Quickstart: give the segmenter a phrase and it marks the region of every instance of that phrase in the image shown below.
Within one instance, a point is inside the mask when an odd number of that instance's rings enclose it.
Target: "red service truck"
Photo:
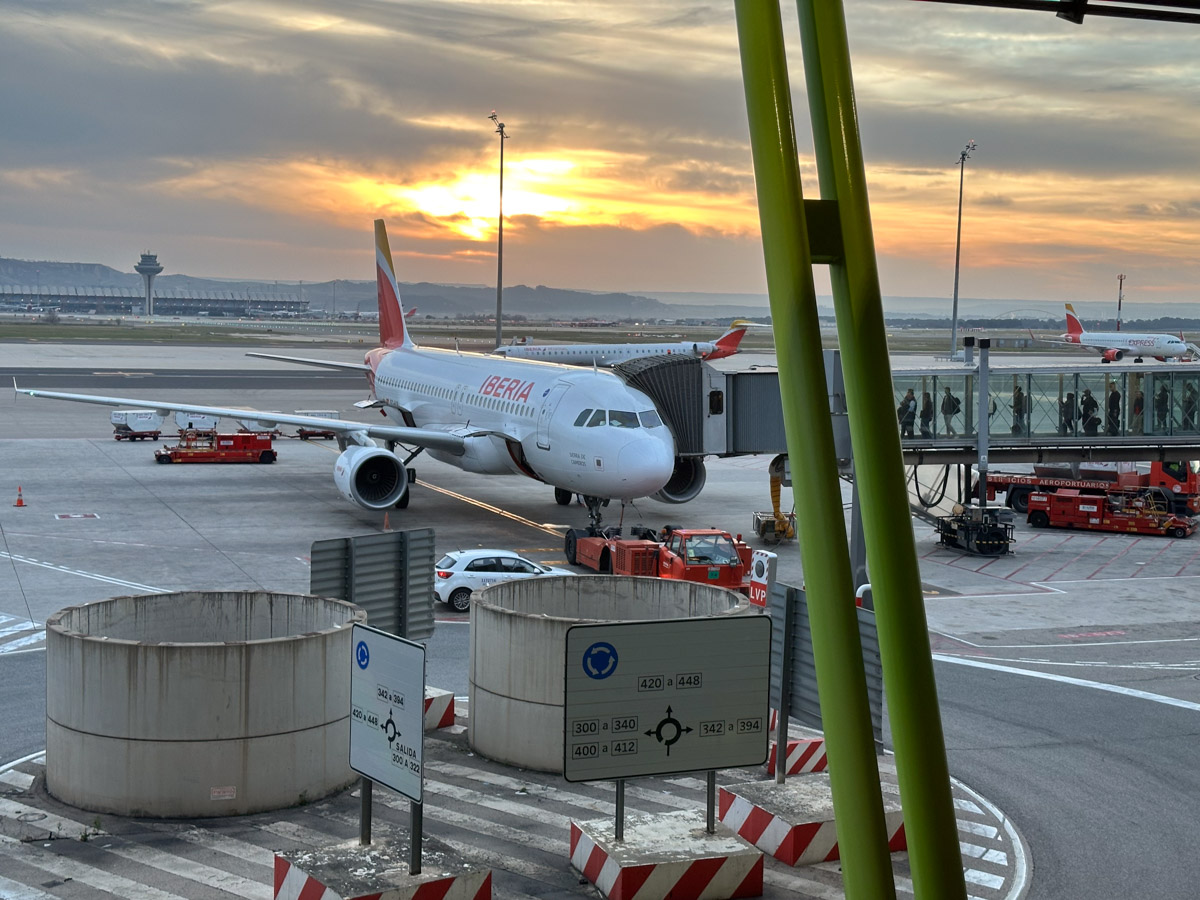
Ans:
[[[219,434],[213,431],[185,430],[180,433],[180,441],[178,445],[164,447],[155,451],[155,459],[159,464],[181,463],[273,463],[278,456],[272,445],[271,433],[241,432],[230,434]]]
[[[1074,490],[1082,494],[1103,495],[1117,488],[1128,490],[1147,488],[1162,488],[1168,496],[1170,511],[1183,516],[1200,514],[1200,466],[1195,462],[1156,462],[1150,463],[1149,472],[1111,472],[1111,478],[1097,476],[1077,479],[1067,474],[1021,474],[998,472],[987,474],[987,500],[995,500],[998,493],[1005,493],[1005,504],[1019,513],[1026,513],[1030,510],[1029,499],[1035,492],[1049,494],[1064,490]],[[979,492],[977,484],[973,493],[977,496]]]
[[[698,582],[736,590],[748,595],[753,550],[738,537],[717,529],[666,528],[658,534],[647,528],[634,527],[631,538],[622,538],[618,532],[604,536],[589,536],[572,529],[566,536],[564,552],[569,563],[587,567],[603,574],[654,577]]]
[[[1195,519],[1175,514],[1168,509],[1169,499],[1162,488],[1148,488],[1129,490],[1112,490],[1105,494],[1087,493],[1071,488],[1064,488],[1051,493],[1034,493],[1029,496],[1028,523],[1035,527],[1059,527],[1186,538],[1196,530]]]

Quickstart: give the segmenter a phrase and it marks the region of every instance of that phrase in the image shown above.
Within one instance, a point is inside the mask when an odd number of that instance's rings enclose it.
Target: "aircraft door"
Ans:
[[[571,385],[559,382],[555,384],[543,402],[539,414],[537,432],[537,444],[540,449],[550,450],[550,443],[549,424],[556,409],[565,393]]]

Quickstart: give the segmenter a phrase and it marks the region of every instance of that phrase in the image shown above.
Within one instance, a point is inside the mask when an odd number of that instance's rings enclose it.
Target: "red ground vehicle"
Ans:
[[[1034,493],[1029,496],[1028,522],[1035,527],[1064,527],[1139,534],[1167,535],[1178,538],[1190,536],[1196,529],[1196,522],[1192,518],[1174,514],[1168,510],[1169,499],[1164,489],[1155,487],[1132,490],[1113,490],[1106,494],[1085,493],[1075,489],[1064,488],[1052,493]]]
[[[997,493],[1005,492],[1005,504],[1020,513],[1028,513],[1030,496],[1035,492],[1052,493],[1065,489],[1096,495],[1106,494],[1116,487],[1123,489],[1162,488],[1168,492],[1170,499],[1169,509],[1176,514],[1187,516],[1200,513],[1200,477],[1195,462],[1152,462],[1148,473],[1128,472],[1112,472],[1112,478],[1097,477],[1076,479],[1067,475],[995,473],[988,472],[987,481],[988,500],[994,500]]]
[[[272,447],[272,435],[268,433],[242,432],[231,434],[221,434],[211,431],[189,429],[180,432],[180,441],[178,445],[162,447],[154,452],[157,463],[187,462],[192,463],[235,463],[242,462],[273,463],[278,455]]]
[[[717,529],[665,529],[659,535],[647,528],[634,527],[631,538],[623,539],[618,531],[604,536],[589,536],[576,530],[567,533],[564,554],[570,564],[589,567],[603,574],[646,576],[700,582],[748,593],[752,549],[739,538]]]

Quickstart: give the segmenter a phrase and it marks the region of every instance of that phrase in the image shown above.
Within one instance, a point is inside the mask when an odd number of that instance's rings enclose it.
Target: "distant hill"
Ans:
[[[682,292],[601,293],[539,286],[514,285],[504,287],[505,313],[539,319],[662,319],[725,320],[741,317],[760,318],[770,314],[766,294]],[[276,292],[306,299],[312,309],[339,312],[373,312],[376,306],[375,281],[346,280],[306,283],[201,278],[179,274],[161,274],[155,280],[156,287],[191,290]],[[121,272],[103,264],[20,260],[0,257],[0,284],[52,287],[140,287],[141,277],[133,272]],[[484,316],[495,313],[494,285],[420,283],[401,283],[402,298],[406,308],[437,317]],[[959,321],[996,320],[1018,328],[1063,320],[1063,303],[1056,301],[959,298]],[[887,321],[934,327],[950,321],[950,298],[885,296],[883,300]],[[1126,301],[1122,312],[1127,323],[1161,321],[1165,330],[1193,329],[1198,315],[1195,304]],[[1074,302],[1087,327],[1099,330],[1114,325],[1115,300]],[[825,318],[834,317],[832,298],[820,297],[818,313]]]

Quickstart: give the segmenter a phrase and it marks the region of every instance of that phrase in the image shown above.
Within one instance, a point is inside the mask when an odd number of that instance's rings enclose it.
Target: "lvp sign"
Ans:
[[[769,672],[771,620],[764,616],[730,616],[709,618],[577,625],[567,631],[564,694],[564,777],[571,782],[618,779],[763,764],[767,754]]]

